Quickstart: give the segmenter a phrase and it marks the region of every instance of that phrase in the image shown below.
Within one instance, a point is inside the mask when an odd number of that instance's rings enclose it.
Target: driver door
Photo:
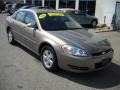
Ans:
[[[26,38],[26,44],[30,50],[31,48],[33,52],[35,50],[36,42],[36,30],[39,28],[36,26],[34,27],[35,26],[32,27],[26,26],[31,23],[36,23],[37,26],[37,21],[36,22],[35,15],[31,12],[27,12],[27,14],[25,20],[26,27],[25,28],[25,33],[24,34]]]

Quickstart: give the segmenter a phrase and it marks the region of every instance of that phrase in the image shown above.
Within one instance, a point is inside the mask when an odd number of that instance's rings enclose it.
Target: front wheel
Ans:
[[[54,49],[49,46],[44,46],[41,51],[41,58],[44,68],[49,71],[53,72],[57,70],[58,68],[58,66],[56,54],[54,50],[52,50]]]

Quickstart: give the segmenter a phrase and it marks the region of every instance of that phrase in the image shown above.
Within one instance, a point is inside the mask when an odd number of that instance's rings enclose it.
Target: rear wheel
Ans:
[[[49,46],[44,46],[41,51],[41,58],[44,68],[49,71],[53,72],[57,70],[58,68],[57,59],[55,51],[53,50],[54,49]]]
[[[11,44],[15,44],[15,41],[11,30],[10,29],[7,33],[8,38],[8,42]]]

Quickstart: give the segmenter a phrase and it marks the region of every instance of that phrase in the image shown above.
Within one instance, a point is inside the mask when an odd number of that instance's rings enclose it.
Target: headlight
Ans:
[[[62,46],[62,48],[64,52],[64,53],[76,56],[83,57],[87,57],[88,56],[87,52],[83,49],[70,45],[66,45]]]

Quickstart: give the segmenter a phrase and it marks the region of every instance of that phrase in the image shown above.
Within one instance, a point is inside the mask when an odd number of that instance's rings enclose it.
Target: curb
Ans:
[[[114,31],[112,29],[104,28],[97,28],[95,29],[88,29],[88,30],[98,33],[105,32],[109,32]]]

